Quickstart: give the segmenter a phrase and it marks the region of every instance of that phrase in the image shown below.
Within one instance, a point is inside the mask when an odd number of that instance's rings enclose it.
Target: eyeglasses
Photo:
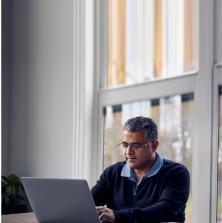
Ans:
[[[128,148],[129,147],[134,150],[139,150],[137,149],[143,148],[150,144],[150,142],[149,142],[145,144],[137,143],[130,143],[122,142],[118,144],[119,148],[123,150]]]

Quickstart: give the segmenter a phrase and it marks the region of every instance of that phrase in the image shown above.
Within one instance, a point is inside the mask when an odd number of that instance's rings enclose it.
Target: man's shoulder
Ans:
[[[175,167],[176,166],[180,167],[184,168],[182,167],[186,168],[186,166],[184,164],[171,160],[164,158],[163,159],[163,165],[167,167],[172,167],[170,166]]]
[[[121,173],[122,169],[126,162],[124,161],[120,162],[118,162],[109,166],[106,168],[105,167],[104,173],[106,174],[110,174]]]
[[[119,170],[120,169],[121,170],[126,163],[125,161],[120,161],[122,162],[116,162],[116,163],[109,166],[105,168],[106,171]]]
[[[162,171],[164,171],[171,172],[169,171],[178,172],[183,172],[189,174],[189,172],[187,168],[184,164],[170,160],[164,158],[163,160]]]

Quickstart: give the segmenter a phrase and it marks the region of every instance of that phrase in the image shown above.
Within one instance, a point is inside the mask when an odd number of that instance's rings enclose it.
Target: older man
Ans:
[[[189,193],[189,173],[186,167],[181,164],[162,158],[156,151],[159,145],[157,127],[152,119],[145,117],[135,117],[127,121],[124,126],[123,131],[122,141],[119,145],[125,160],[124,162],[119,162],[105,169],[97,183],[92,189],[92,194],[97,206],[97,210],[100,220],[107,222],[118,223],[128,223],[142,222],[146,223],[165,222],[185,222],[185,208]]]

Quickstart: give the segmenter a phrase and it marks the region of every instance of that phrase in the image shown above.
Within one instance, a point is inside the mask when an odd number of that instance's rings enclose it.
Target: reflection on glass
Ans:
[[[219,147],[218,164],[218,199],[217,204],[218,202],[217,209],[217,223],[222,223],[222,86],[220,86],[219,89]]]
[[[118,161],[122,161],[122,157],[117,148],[117,144],[121,142],[122,130],[123,125],[127,119],[137,116],[145,116],[153,118],[158,125],[160,145],[158,149],[159,152],[163,157],[177,161],[186,165],[192,176],[192,140],[193,118],[193,94],[188,94],[184,95],[179,95],[170,97],[151,100],[141,101],[130,103],[105,107],[104,110],[105,119],[104,146],[104,168]],[[190,223],[191,215],[191,195],[187,204],[186,215],[186,223]]]
[[[197,13],[196,7],[197,1],[187,0],[142,0],[138,1],[132,0],[109,0],[108,7],[108,74],[106,86],[113,87],[120,85],[140,83],[141,82],[158,78],[165,78],[183,74],[197,69],[197,35],[196,30]]]

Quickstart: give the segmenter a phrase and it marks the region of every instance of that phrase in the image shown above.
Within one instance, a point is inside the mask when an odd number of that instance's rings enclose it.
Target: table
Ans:
[[[6,215],[2,215],[2,219],[1,217],[2,223],[38,223],[35,216],[33,212],[31,212],[29,213],[13,214]]]
[[[33,212],[28,213],[14,214],[5,215],[2,215],[2,223],[38,223],[38,221],[37,221],[35,216]],[[161,222],[164,223],[179,223],[177,222]]]

